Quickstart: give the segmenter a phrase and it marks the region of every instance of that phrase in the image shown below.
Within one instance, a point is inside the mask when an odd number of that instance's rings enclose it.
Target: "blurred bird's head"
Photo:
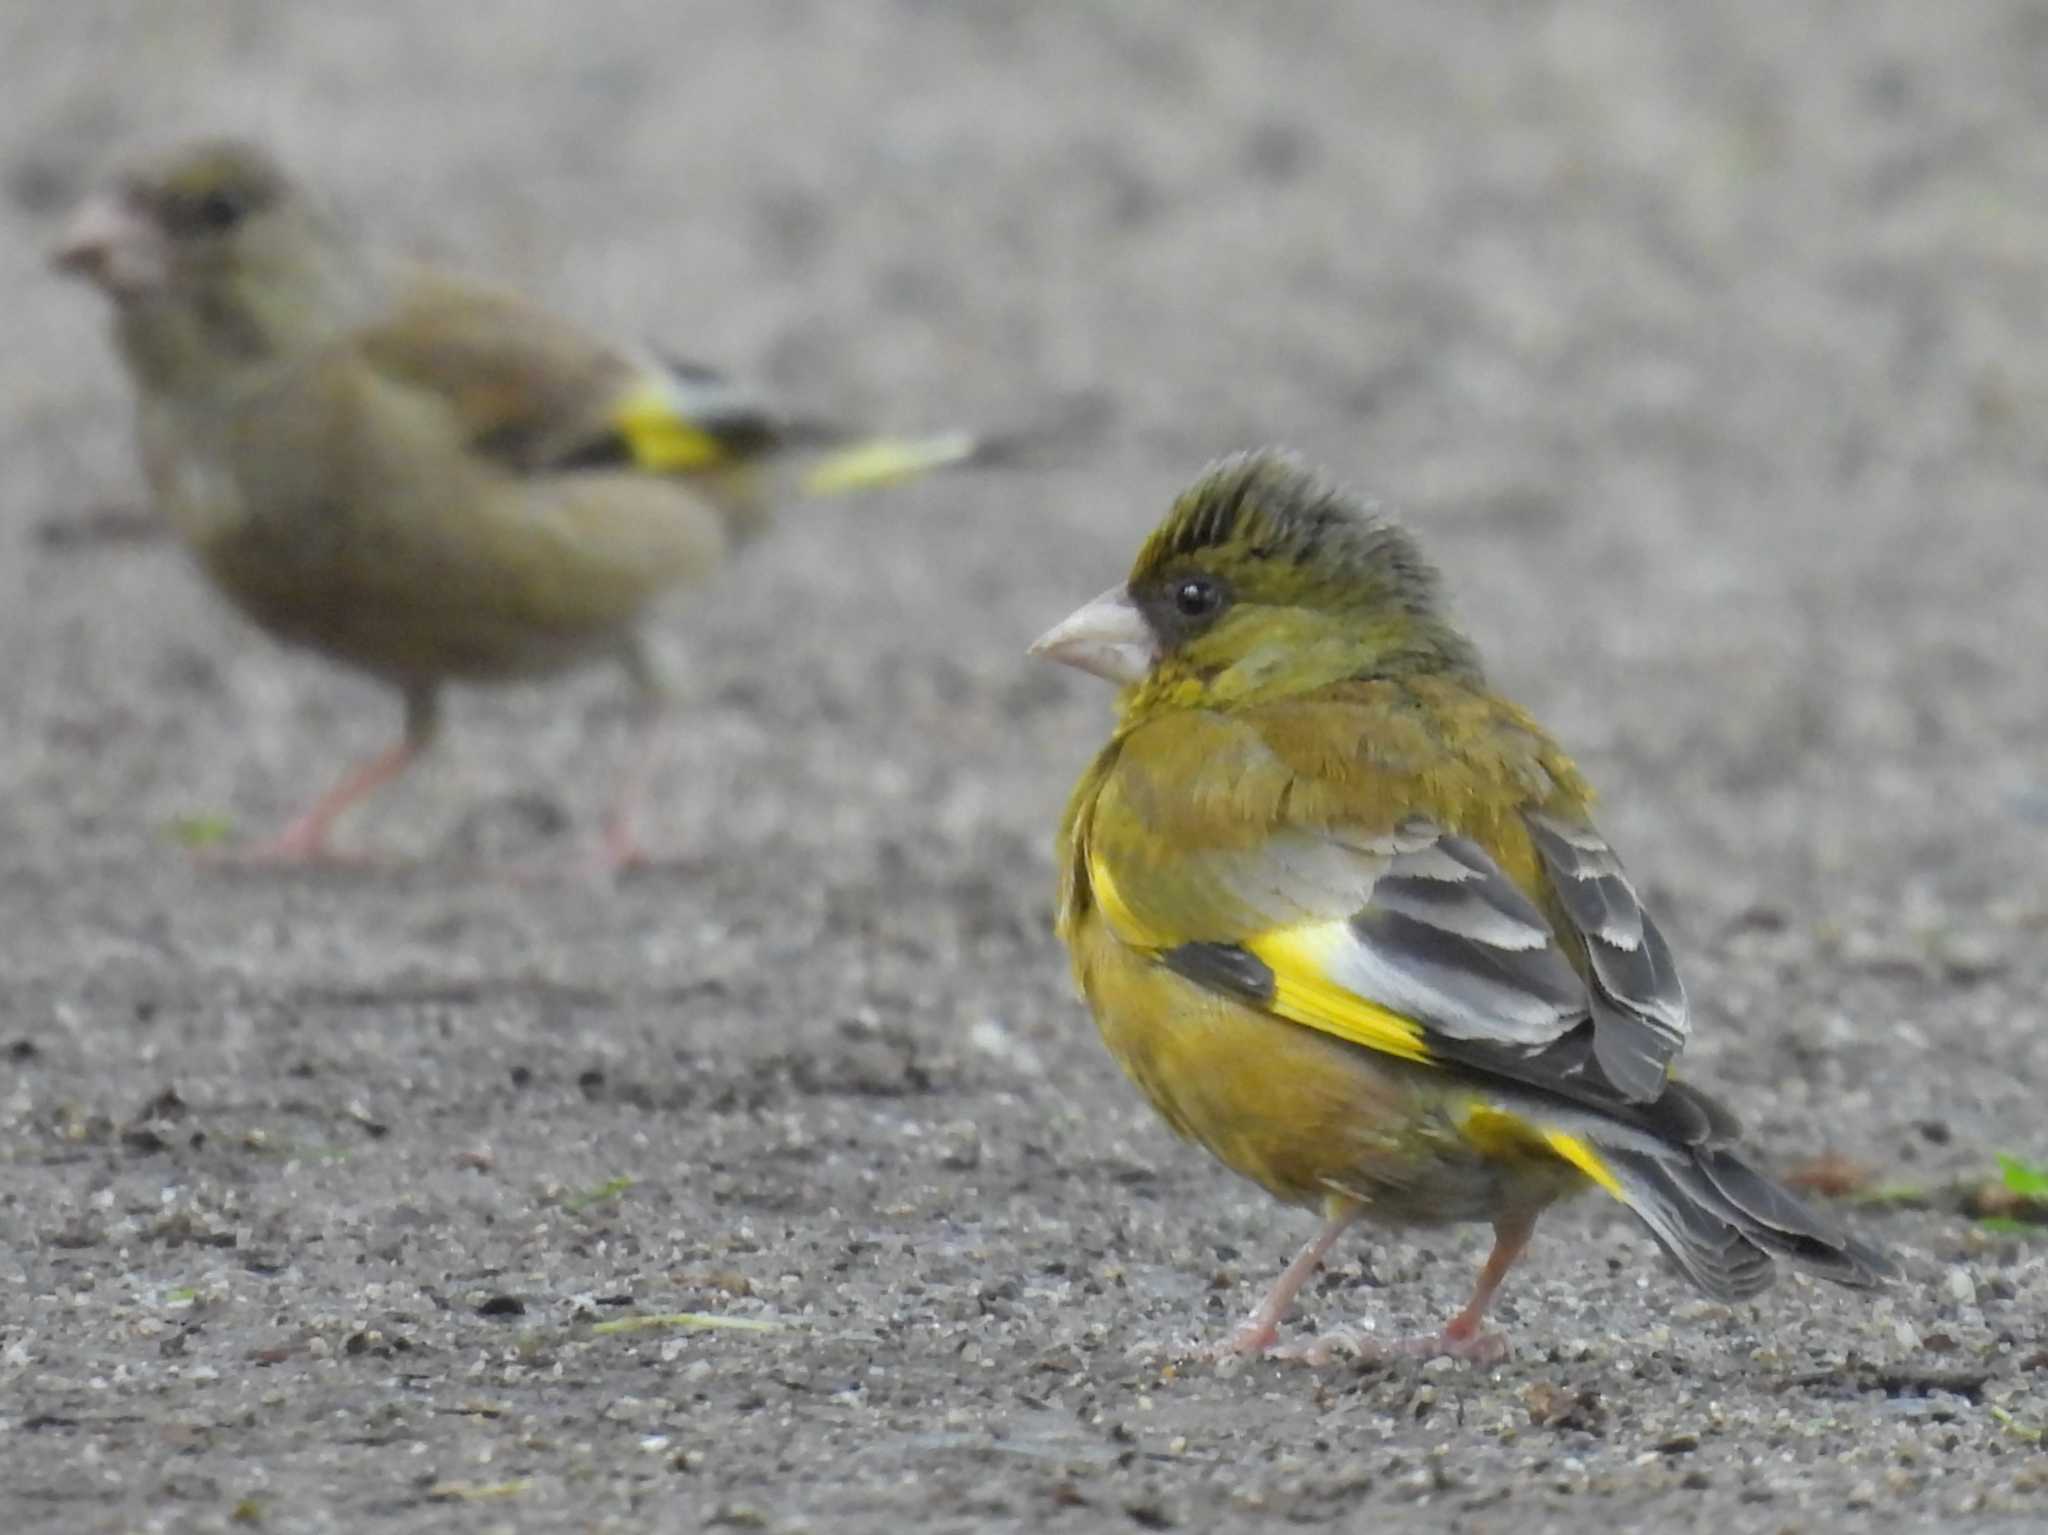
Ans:
[[[364,289],[359,262],[331,224],[264,150],[235,140],[213,140],[185,146],[131,166],[79,207],[50,256],[58,270],[94,282],[113,302],[131,359],[148,374],[151,361],[168,364],[179,360],[156,355],[197,351],[247,359],[337,324]]]
[[[1268,450],[1234,456],[1214,466],[1182,496],[1144,545],[1126,582],[1088,604],[1036,641],[1031,651],[1124,684],[1127,713],[1174,707],[1224,707],[1300,694],[1343,680],[1440,672],[1477,676],[1477,656],[1441,611],[1438,577],[1406,531],[1280,452]]]

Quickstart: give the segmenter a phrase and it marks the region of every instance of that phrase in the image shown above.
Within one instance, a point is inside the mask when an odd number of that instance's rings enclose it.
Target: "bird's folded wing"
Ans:
[[[1685,1036],[1686,1006],[1667,948],[1606,845],[1588,824],[1528,816],[1539,889],[1563,920],[1557,924],[1479,843],[1415,816],[1374,832],[1336,825],[1262,827],[1232,813],[1261,769],[1255,737],[1219,735],[1193,773],[1192,796],[1152,797],[1141,774],[1111,774],[1084,852],[1092,899],[1119,937],[1194,981],[1306,1026],[1397,1057],[1482,1071],[1595,1104],[1621,1107],[1657,1099]],[[1190,802],[1209,806],[1207,837],[1173,824]]]
[[[1592,826],[1532,811],[1523,817],[1573,942],[1582,947],[1589,979],[1595,1054],[1609,1078],[1633,1097],[1653,1096],[1686,1043],[1690,1009],[1667,942],[1644,908],[1613,850]]]
[[[403,280],[390,312],[355,338],[362,357],[386,379],[434,397],[450,410],[470,449],[516,472],[534,474],[601,468],[633,468],[666,475],[732,468],[782,443],[785,429],[772,412],[708,369],[633,355],[594,339],[576,327],[512,293],[418,269]]]

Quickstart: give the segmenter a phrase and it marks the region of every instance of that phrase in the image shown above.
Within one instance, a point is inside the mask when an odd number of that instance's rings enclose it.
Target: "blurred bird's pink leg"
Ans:
[[[1269,1351],[1278,1339],[1279,1325],[1300,1291],[1335,1241],[1354,1223],[1360,1212],[1356,1205],[1347,1205],[1328,1217],[1321,1229],[1280,1275],[1250,1317],[1234,1333],[1227,1348],[1230,1352],[1242,1355],[1258,1355]]]
[[[273,839],[229,854],[232,861],[251,863],[302,863],[335,859],[329,840],[336,822],[349,809],[402,774],[432,743],[438,728],[438,696],[432,689],[410,689],[405,696],[405,730],[402,741],[353,770]]]
[[[288,824],[275,838],[242,851],[241,857],[273,861],[316,861],[336,857],[329,841],[334,824],[349,808],[401,774],[419,754],[419,746],[405,740],[356,768],[344,780]]]
[[[660,754],[662,720],[658,711],[638,725],[605,818],[597,859],[600,872],[616,873],[642,862],[646,854],[639,838],[639,823]]]
[[[606,815],[594,873],[615,874],[642,862],[646,856],[639,839],[639,821],[661,756],[669,710],[669,693],[655,663],[636,639],[627,645],[623,658],[634,692],[634,733]]]

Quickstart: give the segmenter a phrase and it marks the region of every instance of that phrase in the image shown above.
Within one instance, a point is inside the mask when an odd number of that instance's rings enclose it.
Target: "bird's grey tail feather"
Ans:
[[[1699,1288],[1718,1299],[1731,1300],[1753,1295],[1768,1287],[1774,1278],[1771,1254],[1715,1204],[1710,1187],[1690,1166],[1686,1157],[1628,1148],[1601,1147],[1602,1159],[1622,1190],[1625,1201],[1649,1229],[1663,1249]]]
[[[1609,1136],[1596,1132],[1589,1137],[1623,1193],[1624,1202],[1641,1218],[1679,1267],[1706,1293],[1727,1301],[1753,1295],[1771,1283],[1773,1257],[1781,1257],[1822,1278],[1848,1286],[1867,1287],[1898,1276],[1896,1265],[1882,1252],[1852,1235],[1827,1213],[1813,1209],[1725,1145],[1663,1146],[1636,1136]]]
[[[1736,1148],[1741,1129],[1733,1115],[1706,1094],[1674,1080],[1657,1099],[1627,1116],[1578,1107],[1546,1116],[1550,1124],[1579,1138],[1597,1154],[1620,1194],[1679,1267],[1706,1293],[1725,1300],[1756,1294],[1772,1281],[1772,1259],[1781,1257],[1819,1277],[1848,1286],[1870,1286],[1898,1276],[1898,1268],[1884,1252],[1854,1236],[1827,1211],[1815,1209],[1759,1169]]]

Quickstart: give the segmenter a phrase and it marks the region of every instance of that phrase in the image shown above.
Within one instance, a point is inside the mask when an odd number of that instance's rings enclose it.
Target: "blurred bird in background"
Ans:
[[[444,684],[533,678],[602,659],[623,666],[636,697],[637,739],[604,825],[602,862],[616,868],[638,856],[637,819],[667,693],[640,626],[657,598],[712,577],[782,500],[880,487],[939,467],[995,458],[995,446],[965,434],[877,439],[785,417],[709,371],[594,338],[516,294],[376,254],[347,232],[261,148],[221,140],[186,146],[133,166],[79,209],[52,256],[59,269],[93,282],[112,302],[117,349],[137,392],[142,466],[157,507],[221,591],[261,628],[388,682],[404,700],[402,740],[346,776],[273,839],[242,856],[289,861],[328,857],[337,818],[414,762],[435,739]]]
[[[1774,1256],[1845,1285],[1871,1285],[1895,1272],[1889,1259],[1769,1179],[1735,1149],[1740,1127],[1726,1109],[1672,1076],[1689,1031],[1689,1008],[1669,948],[1590,814],[1591,792],[1572,763],[1526,713],[1488,689],[1472,646],[1445,615],[1435,575],[1405,532],[1280,454],[1228,459],[1186,492],[1143,548],[1127,581],[1043,636],[1033,651],[1121,684],[1115,733],[1076,787],[1060,837],[1059,929],[1109,1049],[1173,1127],[1282,1199],[1320,1210],[1326,1222],[1233,1340],[1240,1353],[1270,1350],[1294,1295],[1350,1223],[1490,1222],[1497,1238],[1469,1303],[1438,1335],[1396,1347],[1492,1360],[1506,1345],[1482,1326],[1489,1304],[1546,1206],[1595,1185],[1631,1209],[1690,1280],[1715,1298],[1748,1297],[1770,1282]]]

